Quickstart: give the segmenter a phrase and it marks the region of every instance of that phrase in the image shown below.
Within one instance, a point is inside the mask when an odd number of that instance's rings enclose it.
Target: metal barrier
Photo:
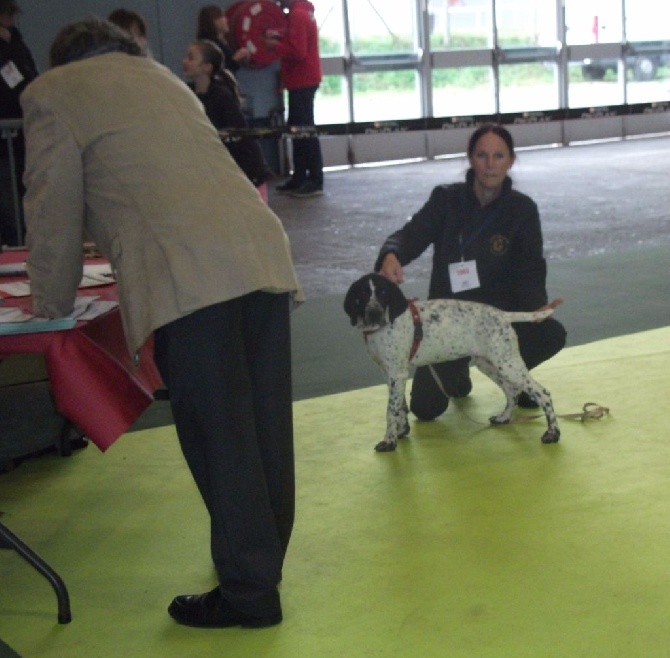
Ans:
[[[284,124],[264,127],[234,128],[219,131],[221,138],[224,142],[233,142],[243,137],[253,137],[261,139],[275,139],[281,143],[290,140],[320,137],[354,137],[362,135],[383,135],[414,132],[438,133],[453,130],[472,129],[484,123],[491,122],[512,126],[526,126],[546,124],[556,124],[567,125],[585,120],[620,118],[624,119],[645,116],[662,115],[664,119],[661,128],[642,131],[652,133],[669,131],[670,125],[665,118],[670,116],[670,101],[653,102],[602,107],[568,108],[551,110],[500,114],[425,118],[371,122],[356,122],[311,126],[288,126]],[[13,147],[13,141],[22,126],[22,120],[0,120],[1,142],[6,142],[9,156],[8,161],[11,179],[11,192],[19,245],[22,244],[21,205],[17,173],[17,163]],[[560,140],[565,144],[570,143],[570,138]],[[350,165],[356,164],[351,160]]]

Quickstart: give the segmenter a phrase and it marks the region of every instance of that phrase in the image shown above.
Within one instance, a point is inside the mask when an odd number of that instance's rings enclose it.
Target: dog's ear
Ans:
[[[345,297],[344,304],[344,311],[349,316],[352,326],[356,326],[359,320],[364,314],[366,306],[370,298],[370,290],[367,277],[363,277],[352,284],[349,289]]]
[[[392,322],[408,309],[409,305],[402,291],[399,286],[382,275],[376,274],[372,275],[375,288],[375,293],[379,302],[383,304],[388,310],[389,316],[389,321]]]

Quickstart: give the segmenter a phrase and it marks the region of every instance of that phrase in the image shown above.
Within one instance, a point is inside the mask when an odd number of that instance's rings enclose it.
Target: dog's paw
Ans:
[[[490,424],[495,425],[500,425],[509,423],[510,418],[508,416],[500,414],[500,415],[490,417],[489,420]]]
[[[392,441],[382,440],[375,447],[375,451],[380,452],[393,452],[396,448],[396,442]]]
[[[560,438],[560,430],[557,428],[553,429],[550,429],[545,432],[541,438],[541,443],[546,444],[557,443]]]

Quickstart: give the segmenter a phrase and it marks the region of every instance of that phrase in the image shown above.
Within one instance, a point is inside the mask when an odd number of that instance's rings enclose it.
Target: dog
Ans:
[[[517,337],[511,323],[539,321],[551,315],[558,300],[545,309],[533,312],[506,312],[481,303],[447,299],[412,302],[407,300],[398,285],[380,274],[367,274],[352,284],[344,299],[344,309],[354,326],[363,333],[369,355],[386,373],[389,392],[387,411],[387,424],[385,436],[374,448],[379,452],[395,451],[398,438],[409,435],[405,389],[411,366],[422,366],[469,356],[475,365],[505,392],[506,405],[503,411],[489,419],[490,424],[504,424],[509,422],[518,394],[524,391],[541,407],[546,417],[548,428],[541,438],[545,444],[559,441],[560,432],[549,392],[533,379],[520,356]]]

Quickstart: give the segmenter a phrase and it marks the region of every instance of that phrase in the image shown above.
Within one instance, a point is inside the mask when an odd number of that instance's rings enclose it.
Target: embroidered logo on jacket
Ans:
[[[509,246],[509,239],[505,236],[499,234],[495,234],[490,239],[490,250],[492,254],[497,255],[501,255],[505,254],[508,250]]]

